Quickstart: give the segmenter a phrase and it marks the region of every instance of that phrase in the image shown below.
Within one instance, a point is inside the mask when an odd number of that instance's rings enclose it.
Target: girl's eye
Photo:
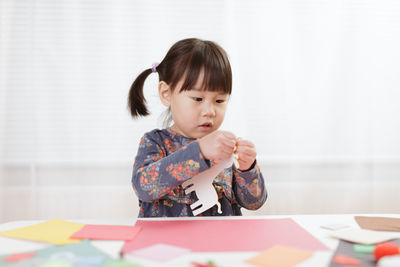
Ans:
[[[191,98],[195,101],[200,102],[202,101],[202,98],[196,97]]]
[[[226,101],[224,100],[216,100],[217,103],[224,103]]]

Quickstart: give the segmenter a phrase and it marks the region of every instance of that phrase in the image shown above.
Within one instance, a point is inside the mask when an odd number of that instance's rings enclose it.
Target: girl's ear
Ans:
[[[168,84],[163,81],[161,81],[158,86],[159,96],[162,103],[167,107],[171,106],[170,105],[171,99],[171,95],[172,93]]]

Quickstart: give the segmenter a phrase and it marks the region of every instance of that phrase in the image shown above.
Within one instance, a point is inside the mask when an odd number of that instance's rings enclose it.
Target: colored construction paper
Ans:
[[[138,220],[135,225],[142,228],[135,238],[131,241],[126,242],[122,249],[123,253],[147,247],[158,243],[162,243],[186,248],[196,252],[213,252],[236,251],[261,251],[269,248],[277,244],[303,249],[314,250],[329,250],[326,246],[306,231],[291,219],[287,218],[283,219],[248,219],[208,220],[166,220],[162,221],[156,220]]]
[[[361,264],[361,260],[347,256],[342,254],[339,254],[335,256],[332,261],[335,263],[343,265],[359,265]]]
[[[17,262],[23,260],[29,259],[35,256],[37,254],[35,253],[22,253],[20,254],[15,254],[7,256],[2,259],[3,262]]]
[[[377,217],[358,216],[354,216],[356,221],[362,229],[381,231],[400,231],[400,218]]]
[[[71,235],[81,229],[85,225],[61,220],[54,219],[43,223],[7,231],[0,232],[0,236],[37,241],[48,242],[57,245],[61,245],[79,242],[80,240],[69,239]]]
[[[83,239],[104,240],[132,240],[139,231],[140,227],[127,226],[111,225],[86,225],[81,229],[72,235],[71,234],[71,238],[78,239]]]
[[[247,263],[260,266],[271,267],[290,267],[296,265],[312,256],[314,252],[313,251],[294,248],[289,247],[285,246],[277,245],[262,252],[256,256],[246,260],[246,264]]]
[[[151,260],[156,261],[163,262],[176,258],[185,254],[191,253],[189,249],[179,247],[166,244],[157,244],[131,252],[130,254]]]
[[[374,251],[375,247],[374,245],[368,245],[358,244],[354,244],[353,246],[354,252],[359,253],[372,253]]]
[[[357,243],[368,245],[374,244],[387,241],[396,238],[396,236],[394,233],[390,233],[380,232],[368,230],[352,228],[349,229],[339,230],[331,233],[331,236],[344,240],[352,242]]]

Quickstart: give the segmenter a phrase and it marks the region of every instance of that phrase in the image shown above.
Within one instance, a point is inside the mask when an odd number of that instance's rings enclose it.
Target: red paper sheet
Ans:
[[[163,243],[190,249],[195,252],[212,252],[235,251],[258,251],[265,250],[279,244],[301,249],[316,250],[328,250],[328,248],[301,227],[291,219],[242,219],[234,220],[231,219],[227,220],[171,220],[161,221],[137,220],[135,227],[141,227],[141,230],[135,238],[131,241],[126,242],[122,249],[122,253],[126,253],[135,250],[143,248],[158,243]]]
[[[72,235],[70,238],[77,239],[82,239],[103,240],[132,240],[140,230],[140,227],[112,225],[85,225],[82,229]]]

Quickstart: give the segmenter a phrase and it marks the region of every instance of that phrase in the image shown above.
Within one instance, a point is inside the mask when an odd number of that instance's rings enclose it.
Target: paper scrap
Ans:
[[[342,265],[359,265],[361,264],[361,260],[354,258],[341,254],[337,254],[332,260],[332,262]]]
[[[346,228],[350,227],[349,226],[344,224],[329,224],[325,225],[321,225],[321,228],[329,230],[333,230],[334,231]]]
[[[46,242],[51,243],[57,245],[62,245],[74,243],[81,241],[82,240],[70,239],[71,235],[81,229],[85,224],[76,223],[55,219],[46,222],[12,230],[0,232],[0,236],[36,241]]]
[[[156,244],[151,246],[131,252],[130,254],[148,259],[156,261],[163,262],[170,260],[191,252],[190,249],[175,246],[166,244]]]
[[[394,233],[390,233],[380,232],[368,230],[352,228],[348,229],[346,229],[335,231],[331,233],[331,236],[344,240],[349,241],[354,243],[358,243],[368,245],[374,244],[391,240],[396,238],[396,235]]]
[[[249,259],[244,262],[260,266],[271,267],[290,267],[295,265],[307,259],[313,255],[313,251],[294,248],[285,246],[278,245],[262,252],[256,256]]]
[[[373,230],[380,231],[400,231],[400,218],[377,217],[358,216],[354,217],[359,226],[363,229]]]
[[[354,252],[359,253],[372,253],[374,251],[375,247],[375,245],[370,245],[358,244],[354,244],[353,246]]]
[[[190,220],[165,220],[161,221],[157,220],[137,220],[135,226],[143,227],[135,238],[131,241],[126,242],[122,249],[123,254],[159,243],[169,244],[190,249],[195,252],[257,251],[261,251],[269,248],[277,244],[303,249],[314,250],[329,250],[326,246],[291,219],[290,218],[276,219],[239,219],[232,218],[224,220],[217,219],[207,220],[202,219]],[[238,242],[237,236],[246,236]]]
[[[35,253],[22,253],[18,254],[15,254],[7,256],[2,259],[3,262],[16,262],[32,258],[33,257],[37,254]]]
[[[106,240],[132,240],[140,230],[140,227],[127,226],[113,225],[86,225],[82,229],[70,236],[72,237],[70,238],[79,239]]]

